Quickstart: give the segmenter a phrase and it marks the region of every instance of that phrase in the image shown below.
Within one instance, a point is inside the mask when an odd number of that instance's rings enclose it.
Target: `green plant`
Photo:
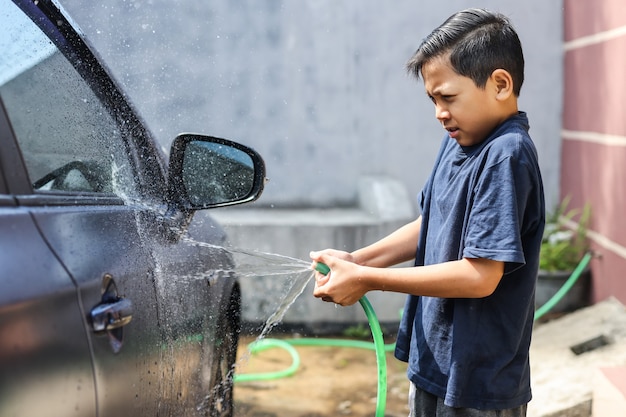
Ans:
[[[371,335],[370,329],[361,323],[354,326],[350,326],[343,331],[343,336],[351,338],[360,339],[368,339]]]
[[[549,272],[558,271],[571,271],[576,267],[584,255],[589,249],[589,243],[587,237],[587,230],[591,212],[590,205],[586,204],[583,209],[568,209],[570,197],[566,197],[547,218],[540,253],[540,270]]]

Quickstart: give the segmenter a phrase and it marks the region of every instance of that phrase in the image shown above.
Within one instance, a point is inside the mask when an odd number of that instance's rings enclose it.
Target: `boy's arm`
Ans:
[[[422,219],[421,216],[414,221],[403,226],[392,233],[371,245],[355,251],[351,254],[354,262],[360,265],[380,268],[392,266],[407,261],[414,259],[418,242]]]
[[[504,262],[481,258],[464,258],[460,260],[425,266],[406,268],[379,269],[363,267],[358,271],[359,280],[367,291],[376,290],[391,291],[417,295],[447,298],[480,298],[490,296],[495,290],[504,274]]]
[[[504,272],[504,262],[480,258],[464,258],[460,260],[431,265],[405,268],[379,268],[346,262],[322,254],[319,262],[326,262],[331,268],[330,276],[317,280],[313,295],[325,301],[331,301],[341,305],[350,305],[356,303],[366,292],[374,290],[390,291],[421,296],[428,296],[446,298],[480,298],[488,296],[494,292]]]

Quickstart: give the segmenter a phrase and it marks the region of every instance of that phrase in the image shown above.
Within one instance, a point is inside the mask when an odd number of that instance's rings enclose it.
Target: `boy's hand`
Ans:
[[[351,254],[347,252],[330,249],[317,252],[311,252],[310,256],[313,261],[312,268],[313,270],[318,262],[324,263],[330,268],[330,272],[326,276],[316,271],[315,275],[316,283],[313,295],[327,302],[333,302],[344,306],[351,305],[357,302],[362,295],[350,284],[354,275],[351,271],[357,267]]]
[[[334,264],[333,258],[340,259],[350,262],[354,263],[354,260],[351,254],[347,252],[333,249],[328,249],[321,251],[310,251],[310,257],[313,261],[311,268],[316,271],[315,276],[316,282],[321,285],[328,281],[330,273],[325,275],[317,271],[316,268],[317,263],[320,262],[326,264],[332,271],[332,267],[331,263]]]

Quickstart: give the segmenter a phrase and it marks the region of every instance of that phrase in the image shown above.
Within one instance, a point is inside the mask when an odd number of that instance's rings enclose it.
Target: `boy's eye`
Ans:
[[[447,103],[452,102],[455,96],[453,95],[437,95],[437,97],[429,95],[428,94],[428,98],[435,104],[437,104],[437,100],[439,100]]]

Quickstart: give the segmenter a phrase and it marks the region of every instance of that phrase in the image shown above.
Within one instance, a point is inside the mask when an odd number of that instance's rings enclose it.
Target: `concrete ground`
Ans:
[[[626,361],[626,309],[618,300],[610,299],[542,324],[537,324],[533,336],[531,351],[532,382],[534,398],[529,405],[528,417],[587,417],[592,416],[592,409],[597,410],[602,406],[598,401],[613,401],[606,396],[606,390],[598,390],[602,377],[602,369],[625,369]],[[618,416],[626,416],[626,410],[622,408],[611,415]],[[611,395],[623,398],[624,392],[616,390]],[[626,380],[626,373],[622,372],[618,379]],[[593,417],[610,417],[605,414]]]
[[[532,381],[534,398],[529,405],[528,417],[625,417],[626,410],[626,309],[618,301],[611,299],[536,326],[531,348]],[[333,415],[356,417],[372,417],[376,402],[376,367],[374,353],[370,350],[329,347],[296,346],[302,362],[296,374],[288,378],[239,384],[235,389],[236,417],[319,417]],[[406,368],[389,353],[387,363],[387,400],[385,411],[386,417],[400,417],[408,415]],[[292,359],[282,350],[269,350],[252,358],[245,347],[253,338],[242,341],[238,373],[265,372],[288,368]]]

